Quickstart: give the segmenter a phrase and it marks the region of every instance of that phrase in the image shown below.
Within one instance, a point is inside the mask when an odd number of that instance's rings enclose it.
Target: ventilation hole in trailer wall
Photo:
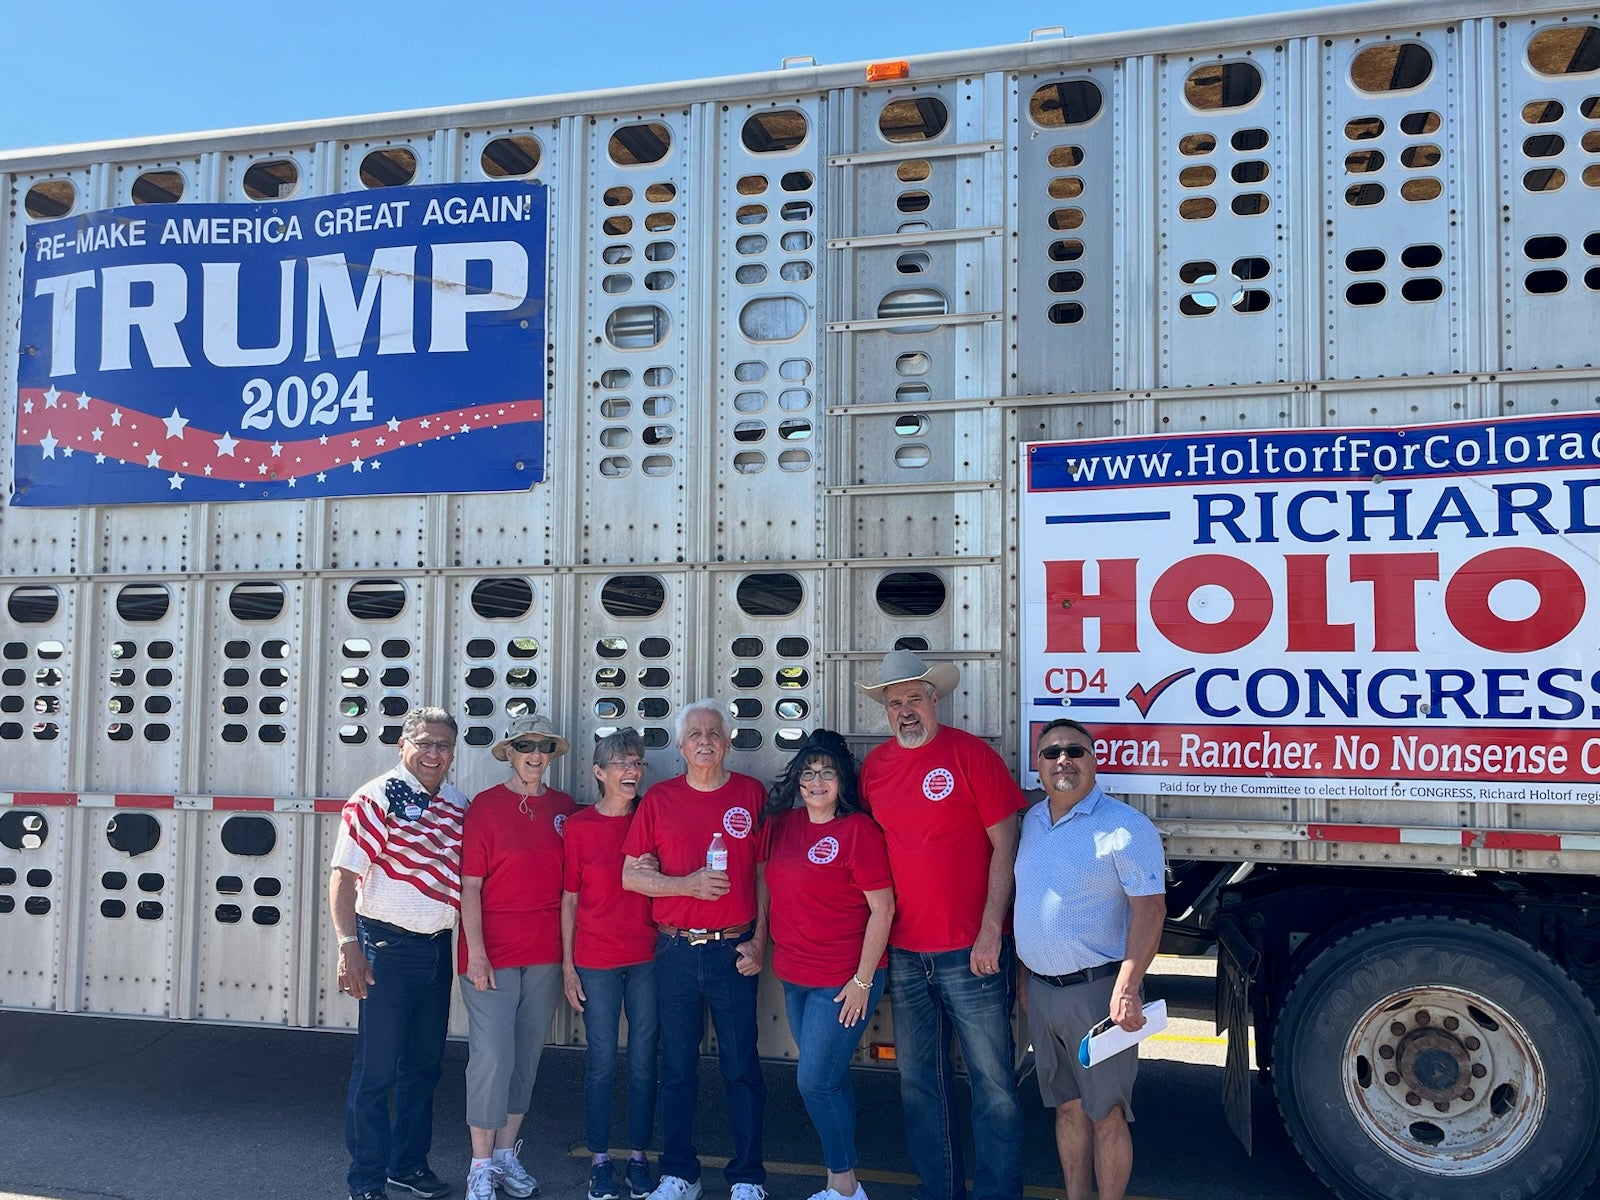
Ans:
[[[792,109],[757,112],[746,119],[741,132],[741,139],[745,148],[753,154],[777,153],[794,149],[805,141],[808,131],[808,122],[804,112]]]
[[[1029,105],[1029,114],[1034,123],[1043,128],[1058,128],[1086,124],[1099,114],[1103,104],[1103,96],[1098,86],[1088,79],[1071,79],[1046,84],[1034,90]]]
[[[157,623],[166,616],[171,604],[170,592],[164,584],[128,584],[119,589],[115,603],[119,617],[130,623]]]
[[[265,622],[274,620],[282,613],[286,599],[283,587],[275,582],[238,583],[229,592],[228,605],[230,613],[240,622]]]
[[[1344,163],[1346,172],[1354,174],[1374,173],[1382,169],[1385,163],[1385,155],[1381,150],[1371,149],[1353,152],[1346,156]]]
[[[881,611],[892,617],[924,617],[933,615],[944,607],[947,595],[945,582],[940,574],[923,571],[901,571],[887,574],[879,580],[875,590],[876,601]]]
[[[1184,93],[1186,101],[1197,111],[1238,108],[1249,104],[1259,95],[1262,85],[1262,74],[1252,62],[1203,63],[1191,71],[1185,80]]]
[[[363,579],[349,586],[346,597],[346,607],[350,616],[361,621],[393,620],[404,612],[407,602],[407,594],[404,586],[400,581],[392,579]],[[358,644],[364,647],[362,654],[370,652],[370,646],[363,638],[345,642],[347,657],[355,657],[348,648]]]
[[[1424,110],[1406,114],[1401,119],[1400,124],[1401,132],[1408,136],[1422,136],[1432,134],[1440,128],[1441,119],[1438,113]]]
[[[12,589],[7,600],[7,613],[13,621],[19,624],[42,624],[53,620],[59,611],[60,595],[56,588],[43,585],[23,585]]]
[[[1555,76],[1589,73],[1600,69],[1600,26],[1585,24],[1564,24],[1542,30],[1530,39],[1527,52],[1529,65],[1536,73],[1546,76]]]
[[[1216,169],[1209,165],[1197,165],[1183,168],[1179,173],[1178,179],[1181,186],[1187,188],[1209,187],[1216,181]]]
[[[620,127],[612,133],[608,145],[608,154],[612,162],[620,166],[642,165],[661,161],[670,151],[672,140],[671,133],[667,126],[658,121]]]
[[[766,191],[769,185],[767,177],[760,175],[747,175],[742,177],[736,182],[735,189],[739,195],[749,196],[760,195]]]
[[[652,349],[664,343],[670,333],[670,319],[666,310],[659,305],[636,305],[617,309],[608,316],[605,325],[605,338],[612,347],[619,350]]]
[[[1381,118],[1374,116],[1366,116],[1349,120],[1344,127],[1345,138],[1352,141],[1369,140],[1379,137],[1384,131],[1385,125]]]
[[[489,577],[480,580],[474,585],[471,595],[472,608],[477,615],[485,619],[516,619],[526,616],[531,609],[533,601],[533,590],[528,580],[518,577]]]
[[[417,155],[410,149],[403,146],[393,146],[376,149],[365,155],[358,170],[361,184],[369,190],[408,185],[415,177],[418,167]]]
[[[69,180],[45,180],[31,186],[25,196],[24,207],[28,217],[34,220],[48,220],[67,215],[73,210],[77,199],[75,186]]]
[[[1355,55],[1350,65],[1350,81],[1357,90],[1370,94],[1410,90],[1424,85],[1433,74],[1433,55],[1425,45],[1413,42],[1387,42],[1366,47]]]
[[[148,813],[128,812],[119,812],[108,821],[106,828],[106,840],[113,850],[131,856],[137,856],[152,851],[160,841],[161,829],[158,820]]]
[[[736,600],[742,612],[750,616],[786,616],[798,610],[804,598],[803,587],[798,577],[788,572],[764,572],[747,575],[740,580],[736,590]]]
[[[531,175],[537,168],[541,160],[541,145],[535,137],[524,134],[496,138],[486,145],[480,156],[480,167],[488,178],[516,178]]]
[[[1344,196],[1345,202],[1352,207],[1368,207],[1382,203],[1385,195],[1385,188],[1379,183],[1363,183],[1354,185],[1346,189]]]
[[[902,143],[933,140],[943,133],[948,123],[948,111],[944,103],[938,96],[927,95],[891,100],[881,111],[878,123],[879,132],[887,142]]]
[[[646,575],[621,575],[608,578],[602,586],[599,602],[608,614],[614,617],[650,617],[660,612],[665,602],[665,586],[658,577]]]
[[[173,170],[152,170],[140,174],[133,183],[130,194],[133,205],[178,203],[182,198],[185,190],[185,180],[182,174]]]
[[[1345,294],[1347,302],[1354,306],[1369,306],[1382,303],[1386,296],[1386,289],[1383,284],[1375,281],[1364,281],[1350,285]]]
[[[1561,189],[1566,181],[1565,172],[1558,168],[1543,168],[1526,172],[1521,180],[1525,191],[1532,193],[1554,192]]]
[[[290,198],[297,189],[300,177],[299,168],[293,161],[286,159],[271,159],[252,163],[245,171],[242,182],[243,191],[248,199],[255,201],[271,201]]]
[[[41,849],[49,838],[49,827],[47,819],[37,811],[9,809],[0,815],[0,846],[15,851],[28,851]]]

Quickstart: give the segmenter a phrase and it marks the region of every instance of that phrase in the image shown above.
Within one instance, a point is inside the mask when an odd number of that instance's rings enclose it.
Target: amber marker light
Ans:
[[[909,62],[905,60],[893,60],[869,64],[866,70],[866,79],[867,83],[901,80],[909,77]]]
[[[868,1045],[868,1054],[871,1059],[878,1062],[891,1062],[896,1060],[896,1051],[893,1043],[881,1043],[875,1042]]]

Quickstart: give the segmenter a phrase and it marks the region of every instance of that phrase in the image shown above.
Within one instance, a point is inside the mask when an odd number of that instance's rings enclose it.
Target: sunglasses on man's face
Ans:
[[[510,749],[521,754],[536,753],[551,754],[556,750],[556,743],[550,740],[532,739],[519,739],[510,743]]]
[[[1056,761],[1063,755],[1075,760],[1090,754],[1090,748],[1076,743],[1051,745],[1042,747],[1037,751],[1040,757],[1050,761]]]

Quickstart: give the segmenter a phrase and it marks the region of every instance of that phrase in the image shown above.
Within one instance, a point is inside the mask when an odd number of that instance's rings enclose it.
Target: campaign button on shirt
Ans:
[[[824,865],[831,862],[837,857],[840,847],[837,839],[830,836],[822,839],[810,848],[807,857],[813,864]]]
[[[748,838],[754,827],[754,820],[750,811],[742,807],[734,807],[726,811],[723,818],[723,827],[730,836],[741,839]]]
[[[923,795],[931,801],[942,801],[951,795],[955,787],[954,776],[948,768],[938,767],[928,772],[922,783]]]

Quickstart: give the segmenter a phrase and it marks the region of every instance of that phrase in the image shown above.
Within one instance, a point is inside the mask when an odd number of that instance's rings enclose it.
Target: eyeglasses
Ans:
[[[1075,760],[1086,756],[1091,753],[1089,748],[1076,743],[1045,746],[1039,749],[1038,754],[1041,758],[1051,761],[1056,761],[1063,755]]]
[[[546,739],[518,739],[509,743],[509,749],[521,754],[537,753],[550,754],[556,750],[557,745],[554,741]]]
[[[645,764],[643,760],[636,758],[614,758],[606,760],[601,766],[607,768],[615,768],[627,770],[644,770]]]
[[[444,741],[422,740],[408,737],[406,740],[423,752],[432,752],[445,755],[452,755],[456,748],[454,741]]]
[[[806,769],[801,771],[798,778],[802,782],[810,782],[815,781],[832,782],[838,779],[838,771],[830,768],[822,769]]]

